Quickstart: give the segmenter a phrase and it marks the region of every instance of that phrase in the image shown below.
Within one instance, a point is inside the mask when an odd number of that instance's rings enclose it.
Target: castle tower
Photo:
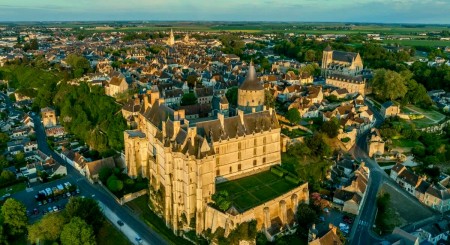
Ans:
[[[326,76],[327,74],[326,72],[329,64],[331,64],[333,59],[333,51],[330,45],[329,45],[324,49],[323,53],[322,62],[321,70],[322,68],[322,76]]]
[[[244,111],[244,113],[249,113],[262,111],[264,107],[264,88],[261,84],[256,75],[256,72],[253,63],[251,61],[246,78],[239,88],[238,91],[238,109]]]

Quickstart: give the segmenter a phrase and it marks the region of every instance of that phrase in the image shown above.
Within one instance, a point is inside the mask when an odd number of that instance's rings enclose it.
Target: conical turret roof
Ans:
[[[264,89],[257,77],[255,68],[254,67],[253,62],[251,62],[249,67],[248,72],[244,81],[240,87],[239,88],[239,89],[244,90],[262,90]]]

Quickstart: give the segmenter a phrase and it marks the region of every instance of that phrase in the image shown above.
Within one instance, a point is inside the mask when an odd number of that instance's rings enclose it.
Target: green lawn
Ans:
[[[216,192],[226,190],[230,195],[234,206],[241,212],[245,211],[283,194],[296,187],[297,186],[277,176],[269,171],[266,171],[261,173],[236,180],[222,183],[216,185]]]
[[[0,189],[0,197],[8,193],[11,194],[13,194],[20,191],[25,190],[26,186],[26,184],[22,182],[14,185],[10,186]]]
[[[148,202],[149,198],[147,194],[137,198],[125,204],[132,209],[145,223],[159,234],[164,238],[171,244],[192,245],[190,242],[184,239],[173,234],[173,231],[166,226],[164,221],[148,208]]]
[[[310,135],[311,134],[303,130],[299,129],[295,129],[291,130],[283,128],[281,131],[281,132],[290,138],[296,138],[298,137]]]
[[[416,140],[412,140],[400,138],[398,139],[392,139],[392,145],[396,147],[407,148],[412,148],[416,146],[421,146],[423,145],[420,141]]]
[[[424,115],[426,117],[430,118],[430,119],[435,121],[439,121],[445,118],[445,115],[444,115],[437,111],[432,109],[426,110],[413,105],[408,105],[404,107],[401,109],[405,112],[412,113],[416,114],[417,112]]]
[[[113,225],[109,222],[110,221],[105,220],[102,227],[100,229],[98,234],[96,238],[97,242],[98,245],[131,245],[132,243]]]

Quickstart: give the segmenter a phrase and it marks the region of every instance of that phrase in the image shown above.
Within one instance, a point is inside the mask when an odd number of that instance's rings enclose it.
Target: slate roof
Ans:
[[[240,87],[238,88],[241,90],[262,90],[264,89],[259,80],[257,77],[255,68],[254,67],[252,62],[249,67],[247,75],[244,81]]]

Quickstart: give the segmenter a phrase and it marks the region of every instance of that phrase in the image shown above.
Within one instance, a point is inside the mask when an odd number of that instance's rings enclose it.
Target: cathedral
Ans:
[[[136,117],[137,129],[124,131],[125,155],[128,173],[132,177],[142,176],[149,179],[150,207],[162,217],[168,226],[175,232],[192,228],[199,234],[208,229],[214,230],[218,227],[230,230],[241,222],[257,220],[259,229],[270,226],[270,220],[281,213],[277,210],[282,206],[286,216],[289,209],[290,215],[295,212],[298,201],[307,199],[307,182],[296,192],[289,193],[283,198],[289,201],[280,200],[271,204],[250,210],[248,214],[228,214],[216,210],[209,205],[216,190],[216,184],[236,179],[269,170],[271,166],[281,163],[280,126],[274,110],[264,108],[264,90],[256,76],[255,67],[251,64],[245,80],[238,90],[238,107],[236,116],[228,117],[219,112],[216,119],[198,122],[193,126],[189,125],[189,120],[186,119],[184,110],[175,110],[167,106],[157,90],[151,90],[146,94],[141,110]],[[191,227],[190,220],[195,220],[195,227]]]

